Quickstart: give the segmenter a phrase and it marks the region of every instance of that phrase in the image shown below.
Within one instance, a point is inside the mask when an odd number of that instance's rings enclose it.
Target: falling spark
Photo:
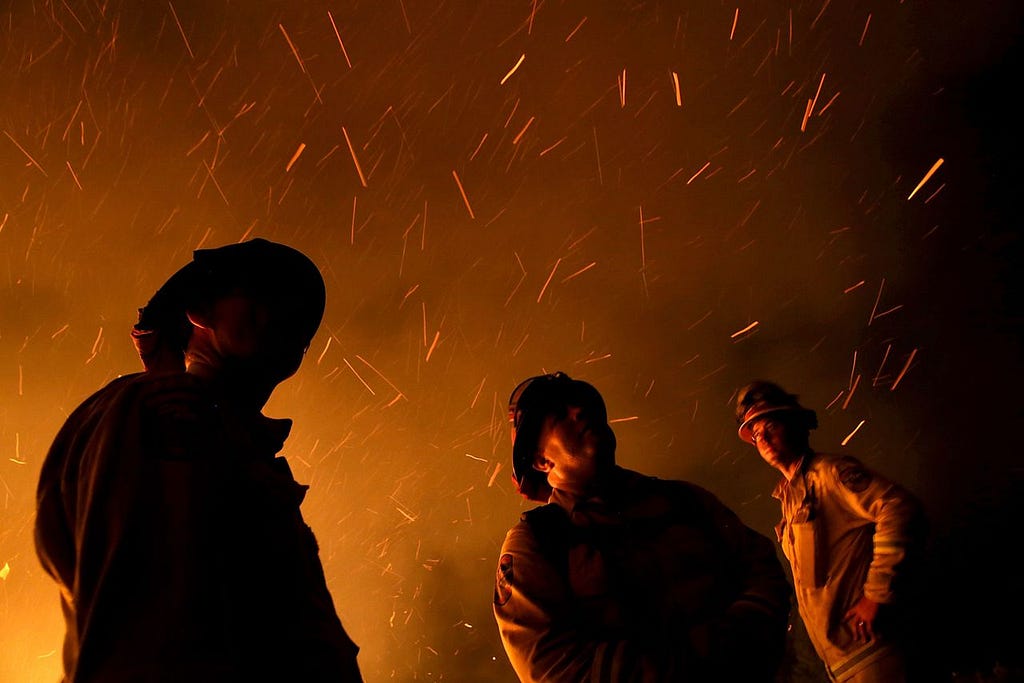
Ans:
[[[468,453],[463,454],[467,457],[480,462],[489,462],[485,459]]]
[[[470,162],[474,159],[482,147],[484,143],[488,136],[488,134],[484,133],[481,139],[476,148],[472,154],[469,158]]]
[[[862,427],[866,420],[862,420],[847,437],[841,442],[841,446],[846,446],[847,444],[857,432]]]
[[[854,376],[856,372],[857,358],[857,352],[855,349],[853,355],[853,360],[848,387],[852,391]]]
[[[306,146],[305,143],[300,143],[298,147],[292,156],[286,167],[286,172],[290,172],[290,170],[304,150]]]
[[[702,172],[710,166],[710,161],[708,161],[695,173],[689,179],[686,184],[688,185],[692,183]]]
[[[303,73],[309,75],[302,60],[296,48],[283,25],[279,23],[279,27],[289,46]]]
[[[18,369],[18,395],[23,397],[23,366],[19,364]]]
[[[755,321],[749,325],[741,330],[738,331],[732,334],[730,338],[734,339],[744,334],[759,325],[759,321]]]
[[[541,303],[540,302],[543,296],[556,271],[559,264],[560,264],[561,258],[556,260],[556,261],[552,269],[537,298],[537,303]]]
[[[852,385],[846,398],[843,403],[841,409],[845,411],[851,400],[859,384],[861,377],[859,373],[852,384]]]
[[[523,53],[515,64],[506,74],[500,81],[499,85],[504,85],[509,78],[513,75],[525,59],[525,53]]]
[[[349,68],[352,68],[352,64],[337,27],[334,19],[330,11],[328,9],[328,14],[331,24],[340,46],[344,57]]]
[[[847,288],[843,292],[844,294],[848,294],[854,291],[864,285],[866,281],[862,280],[857,283]]]
[[[438,330],[435,334],[433,341],[427,353],[425,358],[425,362],[429,362],[430,358],[438,343],[440,333]]]
[[[869,13],[866,20],[858,45],[859,47],[863,45],[871,20],[871,13]]]
[[[343,358],[343,361],[348,368],[370,393],[375,396],[376,395],[372,388],[368,384],[359,374],[352,366],[347,359]]]
[[[674,90],[677,107],[682,107],[681,97],[681,93],[678,73],[673,71],[672,76]]]
[[[813,100],[808,99],[804,114],[802,119],[800,128],[801,132],[806,132],[806,125],[811,113],[813,106]]]
[[[808,109],[808,117],[812,113],[820,95],[826,75],[827,74],[823,72],[816,92],[814,97],[811,102]]]
[[[0,221],[0,232],[2,232],[9,218],[9,213],[5,213],[5,214],[2,221]]]
[[[841,390],[833,400],[827,404],[825,409],[828,410],[842,397],[845,392],[844,390]]]
[[[882,278],[876,300],[868,320],[868,326],[872,323],[876,316],[877,307],[881,297],[882,291],[884,287],[885,282],[885,278]]]
[[[77,187],[81,190],[83,189],[78,177],[70,163],[70,161],[66,162],[67,167],[71,174]]]
[[[528,35],[532,34],[532,28],[536,14],[537,6],[537,0],[533,0],[532,5],[528,26]]]
[[[393,389],[397,392],[400,398],[405,398],[405,394],[374,366],[357,354],[356,357],[359,360],[372,370],[379,377]]]
[[[890,388],[890,392],[891,391],[895,390],[902,379],[906,373],[909,369],[917,353],[916,347],[911,353],[906,362],[903,368]]]
[[[9,563],[5,562],[2,568],[0,568],[0,580],[6,580],[9,575],[11,571]]]
[[[5,130],[4,134],[28,159],[46,178],[48,176],[45,171],[27,151]]]
[[[874,378],[873,379],[873,386],[877,386],[881,382],[882,373],[892,347],[892,345],[888,344],[883,356],[883,358]]]
[[[69,324],[65,324],[59,329],[51,335],[51,339],[55,339],[56,337],[60,335],[64,332],[69,328]]]
[[[530,126],[534,122],[535,117],[531,116],[525,125],[512,141],[512,145],[517,145],[520,140]]]
[[[571,280],[585,272],[596,266],[598,264],[595,262],[591,262],[590,264],[572,274],[561,280],[563,284]]]
[[[556,142],[542,151],[540,152],[538,156],[543,156],[557,147],[563,143],[567,138],[563,137]]]
[[[607,423],[612,424],[624,422],[635,421],[640,418],[637,416],[630,416],[630,417],[611,419]]]
[[[367,182],[362,170],[355,151],[348,134],[346,128],[342,125],[342,131],[354,163],[356,169],[359,176],[362,187],[368,187]]]
[[[184,30],[178,17],[172,3],[168,2],[173,16],[190,56],[190,58],[194,60],[194,54]]]
[[[318,358],[316,362],[317,365],[320,365],[328,350],[331,344],[333,336],[329,336],[322,352]]]
[[[624,67],[620,76],[617,79],[619,88],[620,102],[620,106],[625,109],[626,103],[626,70]]]
[[[565,39],[566,44],[570,40],[583,25],[587,21],[587,17],[585,15],[583,18],[569,34]]]
[[[457,185],[471,219],[475,219],[475,216],[463,186],[457,173],[453,168],[452,173],[453,177]]]
[[[731,28],[729,40],[732,41],[734,37],[735,31],[738,23],[739,9],[737,6],[734,15],[734,20]]]
[[[908,197],[908,200],[912,198],[931,177],[944,162],[944,158],[939,158],[921,180]]]
[[[350,235],[350,244],[354,244],[355,227],[356,219],[356,214],[357,196],[353,196],[353,200],[351,220]]]

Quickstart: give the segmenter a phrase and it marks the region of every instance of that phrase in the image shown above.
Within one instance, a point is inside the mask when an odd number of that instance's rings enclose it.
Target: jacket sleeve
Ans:
[[[877,603],[892,603],[897,592],[894,588],[910,554],[919,542],[924,520],[922,507],[916,497],[903,487],[874,472],[853,457],[841,457],[826,471],[832,481],[828,482],[830,487],[839,492],[840,503],[854,514],[874,524],[873,552],[863,591],[865,596]]]
[[[497,572],[493,608],[502,642],[514,670],[523,683],[566,681],[614,680],[624,683],[644,683],[671,679],[664,674],[673,665],[663,661],[656,664],[651,655],[640,650],[635,642],[601,640],[591,635],[573,612],[570,593],[562,574],[541,552],[537,541],[526,522],[522,521],[509,531],[503,544]]]
[[[772,541],[743,523],[737,515],[709,492],[697,487],[698,494],[710,515],[714,532],[720,533],[729,572],[734,578],[738,589],[721,618],[710,624],[705,637],[707,641],[706,654],[714,670],[731,672],[740,677],[768,676],[780,665],[785,649],[785,643],[792,592]]]

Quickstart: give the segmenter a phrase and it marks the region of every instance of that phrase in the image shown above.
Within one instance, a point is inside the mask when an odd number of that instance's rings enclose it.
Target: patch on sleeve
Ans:
[[[494,599],[495,604],[499,606],[505,605],[510,599],[512,594],[511,583],[513,579],[513,556],[505,552],[500,558],[496,575],[496,581]]]
[[[858,463],[850,463],[845,465],[840,469],[839,476],[840,480],[844,486],[852,492],[859,493],[867,489],[870,484],[872,479],[871,475],[863,466]]]

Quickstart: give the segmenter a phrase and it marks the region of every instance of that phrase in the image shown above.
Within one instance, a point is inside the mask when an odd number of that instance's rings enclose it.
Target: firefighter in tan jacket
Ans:
[[[782,520],[776,528],[778,539],[791,566],[799,612],[813,646],[824,663],[831,680],[846,683],[898,683],[912,679],[906,651],[908,568],[922,541],[923,521],[921,505],[909,491],[872,471],[853,457],[816,453],[809,447],[809,431],[817,426],[816,415],[774,383],[757,380],[739,392],[736,409],[740,438],[756,446],[762,458],[784,475],[772,494],[781,504]]]
[[[547,504],[528,511],[506,536],[498,564],[493,609],[508,658],[523,682],[614,682],[727,681],[765,683],[772,680],[783,655],[791,592],[771,541],[748,527],[710,492],[687,482],[656,479],[615,466],[615,441],[601,396],[592,385],[558,373],[527,379],[513,393],[509,406],[513,425],[513,478],[524,497]]]

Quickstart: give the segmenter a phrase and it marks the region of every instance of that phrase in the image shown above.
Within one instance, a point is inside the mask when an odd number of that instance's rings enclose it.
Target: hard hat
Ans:
[[[818,424],[815,412],[800,405],[796,395],[787,393],[779,385],[767,381],[759,380],[751,383],[739,391],[736,404],[736,419],[739,424],[738,434],[741,439],[753,444],[752,426],[757,420],[769,415],[787,414],[797,419],[797,423],[809,430],[816,428]]]

